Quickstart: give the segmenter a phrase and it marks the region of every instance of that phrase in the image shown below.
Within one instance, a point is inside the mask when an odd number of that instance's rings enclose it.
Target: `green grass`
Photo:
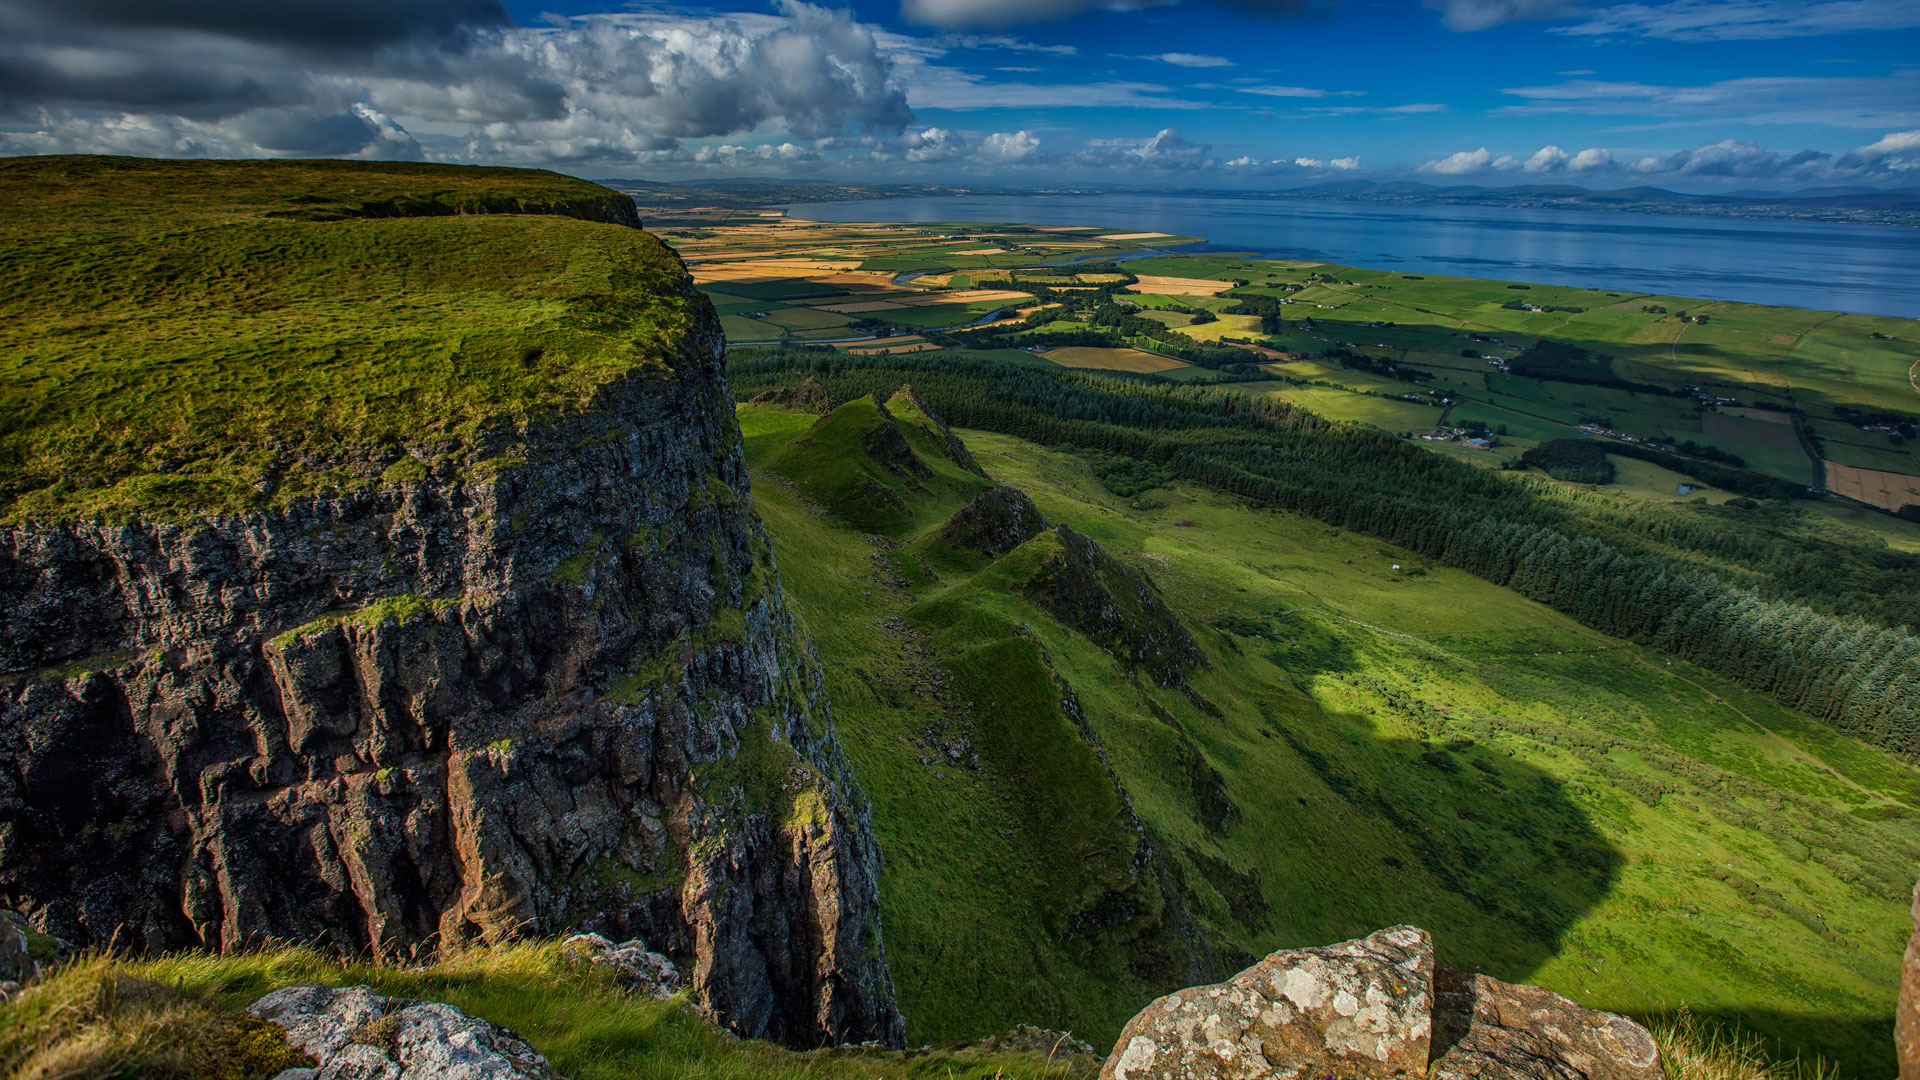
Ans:
[[[676,1000],[662,1001],[620,993],[609,970],[566,955],[555,942],[530,942],[460,953],[417,968],[342,962],[305,949],[286,948],[225,956],[186,954],[142,961],[85,958],[0,1005],[0,1071],[9,1076],[143,1077],[155,1080],[249,1080],[295,1064],[276,1028],[240,1011],[269,991],[301,982],[370,986],[384,995],[448,1003],[517,1032],[571,1080],[1041,1080],[1081,1080],[1091,1074],[1083,1059],[1064,1065],[1035,1052],[993,1052],[974,1046],[898,1052],[855,1049],[797,1052],[723,1033]]]
[[[296,496],[368,486],[409,446],[430,462],[469,466],[473,455],[558,412],[586,408],[607,385],[641,371],[662,371],[678,362],[696,312],[672,253],[640,230],[546,213],[451,213],[571,204],[603,208],[619,197],[594,184],[531,171],[336,162],[177,162],[44,158],[0,162],[0,490],[0,521],[143,515],[172,518],[274,506]],[[397,208],[436,216],[368,217]]]
[[[869,796],[888,867],[881,886],[888,947],[913,1038],[959,1038],[1023,1021],[1072,1029],[1099,1045],[1152,996],[1190,981],[1156,925],[1183,904],[1218,952],[1221,976],[1274,947],[1327,943],[1404,920],[1433,929],[1446,962],[1553,988],[1584,1003],[1658,1020],[1684,1007],[1713,1030],[1752,1029],[1782,1053],[1824,1054],[1858,1076],[1885,1072],[1899,955],[1908,929],[1903,879],[1920,854],[1920,776],[1915,769],[1706,673],[1590,631],[1536,603],[1371,540],[1176,484],[1121,498],[1100,485],[1089,457],[973,431],[963,435],[989,473],[1030,493],[1044,511],[1151,574],[1208,656],[1185,690],[1156,687],[1019,595],[1015,553],[995,565],[936,557],[923,542],[959,497],[911,498],[880,544],[784,485],[755,483],[784,582],[821,652],[843,742]],[[1111,852],[1110,814],[1077,814],[1101,800],[1080,731],[1060,718],[1066,688],[1166,868],[1168,886],[1127,883],[1072,852]],[[813,419],[741,409],[750,460],[765,474]],[[1073,933],[1077,912],[1131,911],[1103,932]],[[1054,776],[1077,793],[1069,800],[1037,794],[1036,776]],[[943,750],[964,734],[960,763]]]

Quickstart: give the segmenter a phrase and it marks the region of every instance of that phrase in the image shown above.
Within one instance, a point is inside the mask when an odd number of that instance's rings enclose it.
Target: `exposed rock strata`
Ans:
[[[1432,941],[1423,929],[1402,925],[1333,946],[1278,951],[1224,983],[1187,989],[1154,1001],[1127,1024],[1102,1069],[1101,1080],[1355,1080],[1396,1077],[1428,1077],[1432,1080],[1665,1080],[1657,1045],[1648,1030],[1623,1016],[1591,1010],[1550,991],[1452,971],[1435,963]]]
[[[425,479],[196,525],[78,523],[0,530],[0,731],[0,904],[22,910],[37,928],[85,945],[232,950],[279,938],[387,955],[576,926],[650,941],[687,971],[694,998],[742,1032],[800,1043],[903,1038],[877,925],[878,851],[831,725],[817,663],[787,610],[748,488],[710,307],[697,337],[680,344],[671,372],[607,385],[591,408],[520,434],[501,433],[469,461],[434,462]]]

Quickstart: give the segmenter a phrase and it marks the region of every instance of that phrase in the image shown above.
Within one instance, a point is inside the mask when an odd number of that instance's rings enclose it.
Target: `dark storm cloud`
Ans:
[[[505,25],[511,20],[499,0],[164,0],[5,0],[0,9],[27,17],[45,26],[64,26],[87,31],[180,31],[214,35],[299,50],[365,48],[426,36],[441,37],[474,27]]]
[[[851,132],[895,138],[913,118],[903,89],[873,30],[845,11],[777,0],[777,14],[706,17],[635,13],[583,16],[528,28],[504,23],[493,0],[348,0],[245,5],[224,0],[163,4],[125,0],[0,0],[0,152],[120,152],[165,155],[366,154],[507,162],[604,161],[641,164],[684,156],[677,140],[779,132],[813,141]]]

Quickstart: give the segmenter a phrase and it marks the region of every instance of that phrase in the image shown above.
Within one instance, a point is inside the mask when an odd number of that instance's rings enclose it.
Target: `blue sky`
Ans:
[[[228,156],[325,154],[548,165],[584,175],[677,178],[747,175],[845,180],[1279,187],[1337,179],[1663,186],[1696,191],[1850,184],[1920,186],[1920,0],[1425,0],[861,0],[848,9],[793,0],[717,6],[480,0],[162,0],[0,0],[0,152],[68,150]]]

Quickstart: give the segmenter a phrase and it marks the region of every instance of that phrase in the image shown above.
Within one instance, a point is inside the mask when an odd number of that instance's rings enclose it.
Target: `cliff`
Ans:
[[[575,357],[575,363],[506,403],[461,399],[414,438],[394,438],[372,421],[340,430],[332,447],[287,419],[272,471],[238,502],[210,484],[152,514],[127,501],[145,477],[106,478],[111,515],[53,484],[16,499],[0,552],[0,903],[23,911],[36,928],[85,945],[233,950],[282,939],[405,958],[442,946],[576,927],[644,941],[681,964],[696,999],[738,1031],[799,1044],[903,1038],[877,920],[878,850],[833,730],[816,659],[788,609],[750,495],[722,367],[718,322],[669,252],[613,213],[611,223],[567,223],[646,269],[612,296],[573,300],[574,322],[604,328],[608,311],[651,329],[617,365],[554,333],[496,350],[527,368]],[[376,208],[406,201],[405,171],[355,196]],[[326,230],[366,225],[321,217],[283,228]],[[514,203],[580,213],[580,202]],[[282,409],[269,384],[251,404]],[[532,253],[524,277],[555,272]]]

